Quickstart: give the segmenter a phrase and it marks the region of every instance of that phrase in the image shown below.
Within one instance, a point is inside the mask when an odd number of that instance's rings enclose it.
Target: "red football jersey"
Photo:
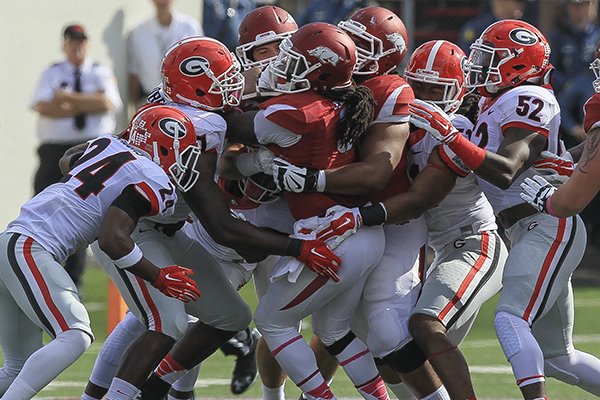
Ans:
[[[600,93],[596,93],[590,97],[584,105],[584,121],[583,125],[585,132],[589,132],[592,129],[600,125]]]
[[[354,147],[345,148],[339,144],[336,135],[336,127],[343,109],[343,104],[332,100],[313,92],[282,95],[268,100],[260,104],[260,108],[264,111],[264,118],[273,123],[300,136],[298,140],[292,145],[285,147],[273,144],[268,145],[269,149],[275,154],[296,165],[318,169],[327,169],[336,168],[356,161],[356,151]],[[288,193],[284,194],[292,214],[296,219],[300,219],[323,214],[330,207],[337,204],[352,207],[357,205],[356,198],[318,193]]]
[[[409,118],[408,109],[408,104],[414,100],[414,93],[410,87],[403,78],[397,75],[382,75],[369,79],[362,84],[369,88],[373,94],[376,102],[375,117],[373,123],[408,123]],[[385,189],[373,195],[368,196],[365,200],[373,202],[379,202],[397,194],[406,192],[408,190],[410,183],[407,172],[407,150],[409,143],[407,142],[400,161],[394,170],[391,180]]]

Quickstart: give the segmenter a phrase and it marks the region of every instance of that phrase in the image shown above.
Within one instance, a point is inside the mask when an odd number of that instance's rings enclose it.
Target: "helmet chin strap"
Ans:
[[[158,165],[160,165],[161,164],[159,154],[158,146],[157,142],[153,142],[153,153],[152,160]]]

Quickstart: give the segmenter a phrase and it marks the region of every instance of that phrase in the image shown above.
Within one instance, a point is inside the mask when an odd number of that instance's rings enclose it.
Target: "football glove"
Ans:
[[[532,178],[526,178],[523,183],[521,183],[522,192],[520,194],[521,198],[529,203],[540,212],[550,214],[547,205],[548,199],[553,195],[556,190],[556,188],[541,176],[536,175]]]
[[[337,272],[340,268],[341,260],[325,243],[319,240],[304,240],[300,248],[300,253],[296,258],[314,272],[320,275],[332,279],[335,283],[340,280]]]
[[[305,192],[323,191],[325,185],[324,182],[325,173],[320,170],[296,166],[283,159],[277,157],[273,159],[272,170],[272,174],[279,190],[298,193]],[[322,186],[321,190],[318,189]]]
[[[362,225],[362,218],[358,208],[353,208],[351,209],[340,206],[333,206],[327,210],[324,220],[328,222],[316,233],[316,238],[325,242],[332,249],[337,248],[346,238],[355,233]]]
[[[455,139],[459,132],[453,125],[448,116],[438,105],[417,99],[408,105],[410,117],[410,122],[417,127],[425,130],[431,134],[434,138],[443,143],[449,144]]]
[[[195,273],[190,269],[175,265],[160,268],[158,278],[152,285],[168,297],[173,297],[186,303],[190,301],[195,301],[202,295],[196,284],[196,283],[189,277]]]
[[[556,184],[561,184],[567,181],[574,171],[574,164],[569,152],[562,156],[559,156],[549,151],[543,151],[540,158],[534,162],[533,166],[549,183]]]

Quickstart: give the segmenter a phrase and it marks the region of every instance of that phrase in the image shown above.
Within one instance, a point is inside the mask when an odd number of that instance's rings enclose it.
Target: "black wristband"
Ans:
[[[317,191],[317,187],[319,172],[321,170],[309,168],[306,168],[307,172],[306,176],[304,192],[313,192]]]
[[[303,240],[292,238],[291,237],[289,246],[288,247],[286,251],[286,256],[297,257],[300,255],[300,250],[303,243]]]
[[[359,207],[359,211],[361,215],[363,225],[368,226],[383,225],[386,221],[387,217],[387,213],[384,207],[381,203],[379,203],[372,205]]]

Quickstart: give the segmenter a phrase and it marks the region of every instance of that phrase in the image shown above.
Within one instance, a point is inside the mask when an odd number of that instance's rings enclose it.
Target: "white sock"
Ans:
[[[6,353],[5,355],[4,366],[0,370],[0,398],[2,397],[8,388],[12,383],[18,375],[22,368],[24,364],[25,360],[6,357]]]
[[[196,366],[187,372],[188,373],[173,383],[172,388],[173,389],[180,392],[188,392],[193,390],[200,371],[200,363]],[[167,400],[178,400],[174,397],[169,396]]]
[[[114,378],[110,386],[109,390],[107,394],[107,400],[132,400],[138,395],[139,389],[133,385],[119,378]]]
[[[425,397],[420,400],[451,400],[451,399],[447,391],[443,385],[441,387],[436,390],[436,391]]]
[[[566,383],[577,386],[586,391],[600,397],[600,360],[592,355],[578,350],[576,350],[568,355],[550,358],[545,360],[545,371],[547,375],[553,377]]]
[[[285,400],[285,393],[284,391],[285,385],[283,385],[277,388],[272,388],[266,387],[263,383],[262,388],[262,399],[265,400]]]
[[[97,386],[104,388],[109,388],[115,375],[122,356],[129,345],[146,330],[144,325],[137,319],[133,313],[127,312],[123,319],[113,330],[104,343],[95,361],[89,380],[91,382]]]
[[[84,393],[83,393],[80,398],[80,400],[101,400],[100,398],[96,398],[88,395]]]
[[[387,387],[394,393],[399,400],[415,400],[417,399],[412,393],[409,389],[407,385],[406,385],[402,382],[396,384],[392,384],[386,383]]]
[[[4,399],[20,399],[25,398],[29,399],[51,382],[62,372],[79,358],[91,344],[91,337],[82,331],[74,329],[62,332],[53,340],[35,352],[28,358],[16,379],[13,382],[3,396]]]

